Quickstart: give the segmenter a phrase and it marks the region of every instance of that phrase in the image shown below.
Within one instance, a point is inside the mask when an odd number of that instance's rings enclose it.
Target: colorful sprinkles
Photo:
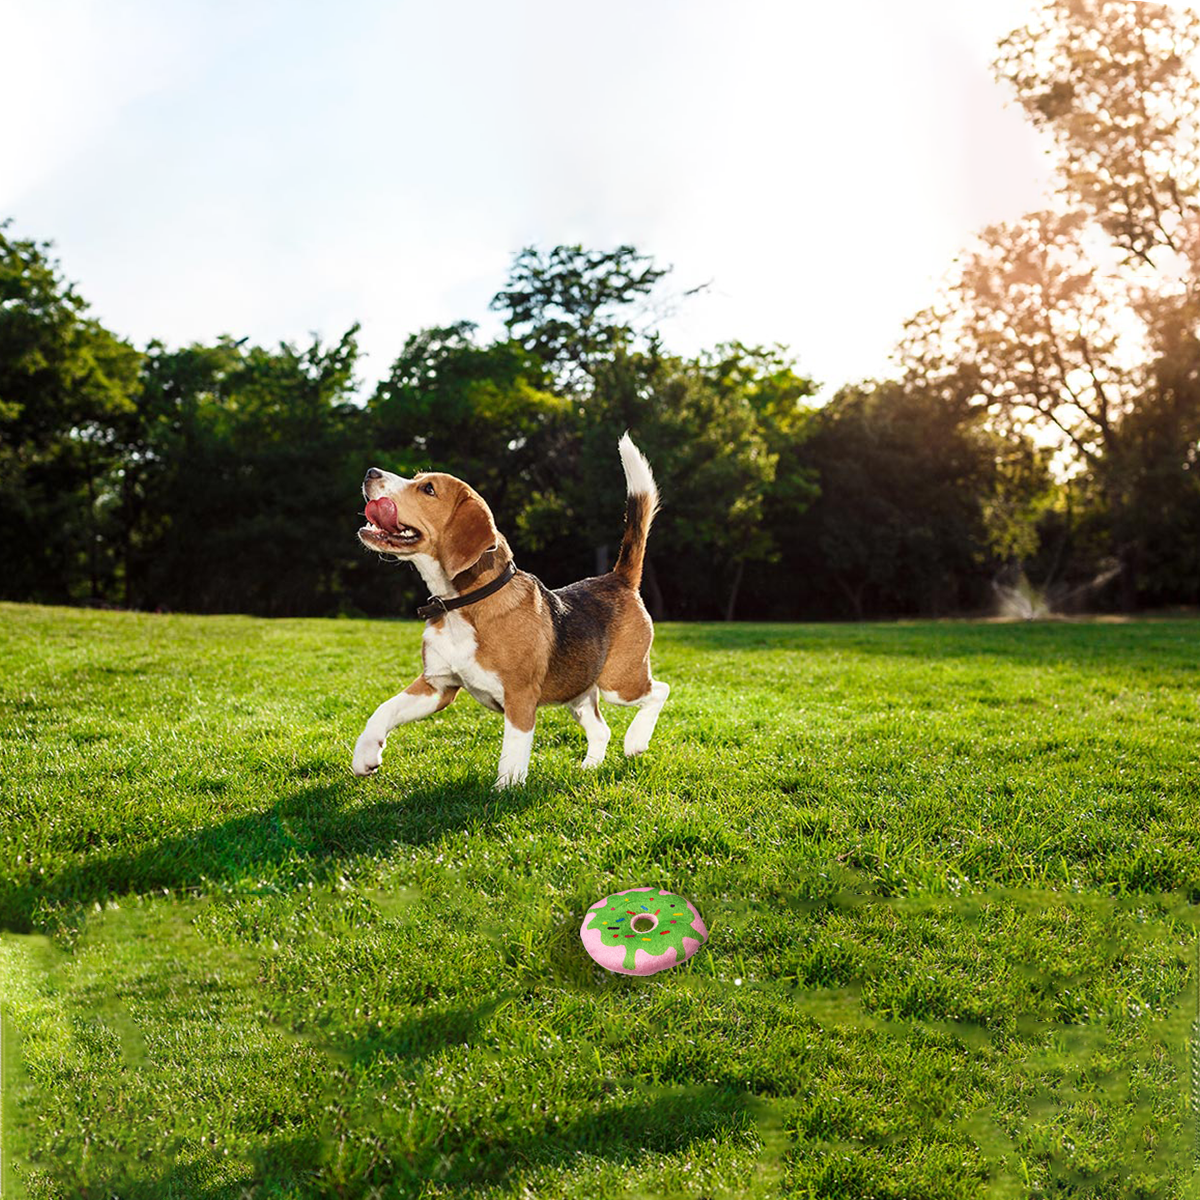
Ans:
[[[589,909],[580,931],[589,954],[608,969],[623,973],[650,974],[685,960],[707,939],[707,930],[695,909],[680,896],[644,887],[613,895]]]

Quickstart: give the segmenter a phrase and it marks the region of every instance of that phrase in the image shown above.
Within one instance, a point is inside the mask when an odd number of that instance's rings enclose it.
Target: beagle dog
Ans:
[[[638,708],[623,740],[629,757],[645,752],[670,688],[652,677],[648,660],[654,628],[639,593],[647,536],[659,502],[651,467],[626,432],[618,446],[627,484],[626,525],[618,557],[611,572],[550,591],[533,575],[515,568],[512,552],[482,497],[469,485],[446,473],[420,473],[410,480],[372,467],[363,483],[367,523],[358,536],[367,548],[414,564],[432,593],[430,603],[417,611],[427,619],[422,642],[423,671],[407,689],[378,706],[355,745],[352,769],[360,777],[377,772],[389,734],[398,725],[428,717],[449,705],[461,688],[505,720],[496,788],[526,781],[538,707],[563,704],[583,729],[587,745],[584,768],[602,763],[611,734],[598,706],[598,698]]]

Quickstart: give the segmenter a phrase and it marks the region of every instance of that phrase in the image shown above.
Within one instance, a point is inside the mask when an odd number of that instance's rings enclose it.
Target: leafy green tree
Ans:
[[[1119,535],[1135,547],[1139,601],[1149,604],[1200,604],[1200,269],[1200,230],[1192,229],[1185,249],[1193,265],[1187,276],[1187,286],[1169,295],[1145,293],[1140,307],[1149,331],[1149,363],[1145,388],[1124,424],[1127,491]]]
[[[474,324],[461,321],[451,326],[429,328],[409,337],[388,375],[378,386],[368,405],[377,448],[402,471],[424,468],[451,470],[469,480],[502,511],[507,511],[510,493],[519,501],[520,481],[537,478],[540,464],[560,436],[569,404],[551,390],[546,365],[514,340],[500,340],[484,346],[477,343]]]
[[[751,353],[729,349],[720,361],[690,361],[665,355],[654,345],[647,351],[620,351],[595,371],[595,391],[582,412],[578,468],[570,474],[569,506],[577,527],[589,533],[591,545],[611,544],[618,531],[613,515],[622,511],[623,481],[613,450],[622,430],[629,428],[652,463],[664,502],[648,552],[645,590],[655,615],[733,618],[748,568],[768,563],[776,553],[774,539],[764,520],[766,500],[776,477],[778,453],[771,450],[758,402],[766,409],[768,384],[754,371]],[[740,357],[742,372],[732,372],[730,358]]]
[[[179,540],[179,530],[191,528],[197,543],[208,536],[198,524],[204,506],[195,503],[194,489],[207,490],[223,475],[219,442],[211,432],[213,407],[218,405],[222,387],[238,372],[242,362],[241,344],[226,336],[213,346],[196,345],[174,350],[154,341],[145,350],[136,409],[122,418],[121,554],[124,564],[123,604],[132,607],[190,608],[189,597],[200,595],[208,566],[203,553]]]
[[[593,361],[610,356],[616,348],[630,343],[636,332],[629,313],[634,302],[649,295],[669,270],[655,266],[652,259],[626,244],[610,251],[585,250],[581,245],[559,245],[547,252],[529,246],[517,255],[504,288],[492,299],[491,308],[505,314],[505,327],[529,352],[540,358],[569,391],[583,387]]]
[[[1043,519],[1060,504],[1065,491],[1054,479],[1052,450],[1025,437],[1003,436],[981,426],[976,433],[993,454],[994,470],[990,486],[981,497],[986,549],[999,561],[1017,565],[1033,561],[1043,550]]]
[[[748,564],[770,562],[775,542],[767,521],[769,502],[797,511],[811,493],[811,482],[799,468],[778,479],[775,468],[799,429],[801,401],[813,393],[812,381],[799,377],[783,353],[730,345],[690,363],[664,354],[654,334],[638,327],[632,313],[668,272],[628,245],[607,252],[561,245],[546,254],[530,247],[518,255],[506,286],[493,300],[511,334],[544,364],[558,391],[572,401],[568,435],[546,460],[552,467],[519,513],[518,526],[527,544],[538,549],[566,575],[605,570],[618,532],[613,515],[622,511],[623,483],[612,452],[621,432],[630,428],[651,458],[667,501],[656,528],[655,544],[670,548],[671,577],[661,577],[652,545],[644,584],[653,612],[733,616]]]
[[[785,561],[805,591],[794,598],[795,604],[829,614],[846,611],[858,620],[873,614],[901,613],[940,615],[976,607],[984,601],[990,569],[985,503],[996,486],[996,455],[991,440],[980,432],[978,416],[963,399],[888,383],[845,389],[816,414],[803,452],[819,476],[820,495],[795,527],[795,534],[784,547]],[[842,596],[830,595],[827,581],[831,581]]]
[[[357,347],[355,326],[332,346],[315,340],[303,351],[285,343],[274,351],[224,340],[216,346],[169,352],[157,348],[147,361],[145,469],[141,476],[138,595],[142,604],[200,611],[247,611],[267,615],[309,615],[334,612],[350,603],[345,578],[360,557],[354,538],[365,430],[361,412],[352,402]]]
[[[138,384],[139,353],[86,314],[88,306],[49,256],[50,244],[11,238],[8,223],[0,224],[0,559],[6,563],[0,596],[58,602],[104,598],[115,566],[104,545],[114,508],[112,498],[117,462],[115,424],[134,408]]]
[[[775,459],[774,475],[766,489],[762,505],[762,529],[770,543],[762,562],[774,564],[780,563],[780,549],[791,537],[797,521],[819,495],[818,472],[806,459],[805,443],[813,422],[814,411],[812,402],[818,388],[812,379],[799,374],[791,357],[783,347],[750,347],[738,342],[724,344],[700,358],[702,369],[715,386],[731,396],[740,393],[752,411],[767,450]]]
[[[565,447],[572,437],[569,401],[553,390],[547,365],[512,338],[480,345],[474,324],[463,321],[450,326],[425,329],[409,337],[386,378],[378,386],[368,404],[371,452],[380,465],[407,475],[421,469],[446,470],[468,481],[488,499],[500,526],[510,536],[520,529],[531,511],[544,510],[556,483]],[[415,573],[403,572],[390,590],[402,608],[424,593]],[[545,566],[538,555],[548,538],[514,538],[522,552],[521,565],[536,572]],[[557,515],[551,513],[549,541],[560,530]]]

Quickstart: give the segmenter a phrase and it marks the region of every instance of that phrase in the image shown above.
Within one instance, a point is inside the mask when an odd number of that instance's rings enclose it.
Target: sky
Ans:
[[[502,329],[488,305],[521,247],[579,243],[598,250],[629,243],[672,270],[661,329],[668,350],[688,355],[725,341],[783,345],[827,393],[842,384],[884,374],[905,320],[932,301],[955,256],[978,230],[1044,205],[1050,176],[1044,146],[990,70],[998,40],[1035,11],[1027,0],[609,0],[603,5],[527,0],[342,0],[0,0],[0,25],[9,46],[0,75],[0,216],[13,218],[10,236],[45,239],[100,321],[136,344],[206,342],[226,333],[265,345],[335,338],[360,321],[364,387],[384,375],[411,332],[467,318],[492,337]]]

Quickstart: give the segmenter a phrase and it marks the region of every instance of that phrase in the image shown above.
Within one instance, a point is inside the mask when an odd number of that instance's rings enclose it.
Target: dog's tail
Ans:
[[[625,529],[619,553],[612,572],[634,590],[639,588],[642,576],[646,545],[652,521],[658,510],[659,496],[649,463],[626,432],[620,440],[618,446],[627,483],[627,504]]]

